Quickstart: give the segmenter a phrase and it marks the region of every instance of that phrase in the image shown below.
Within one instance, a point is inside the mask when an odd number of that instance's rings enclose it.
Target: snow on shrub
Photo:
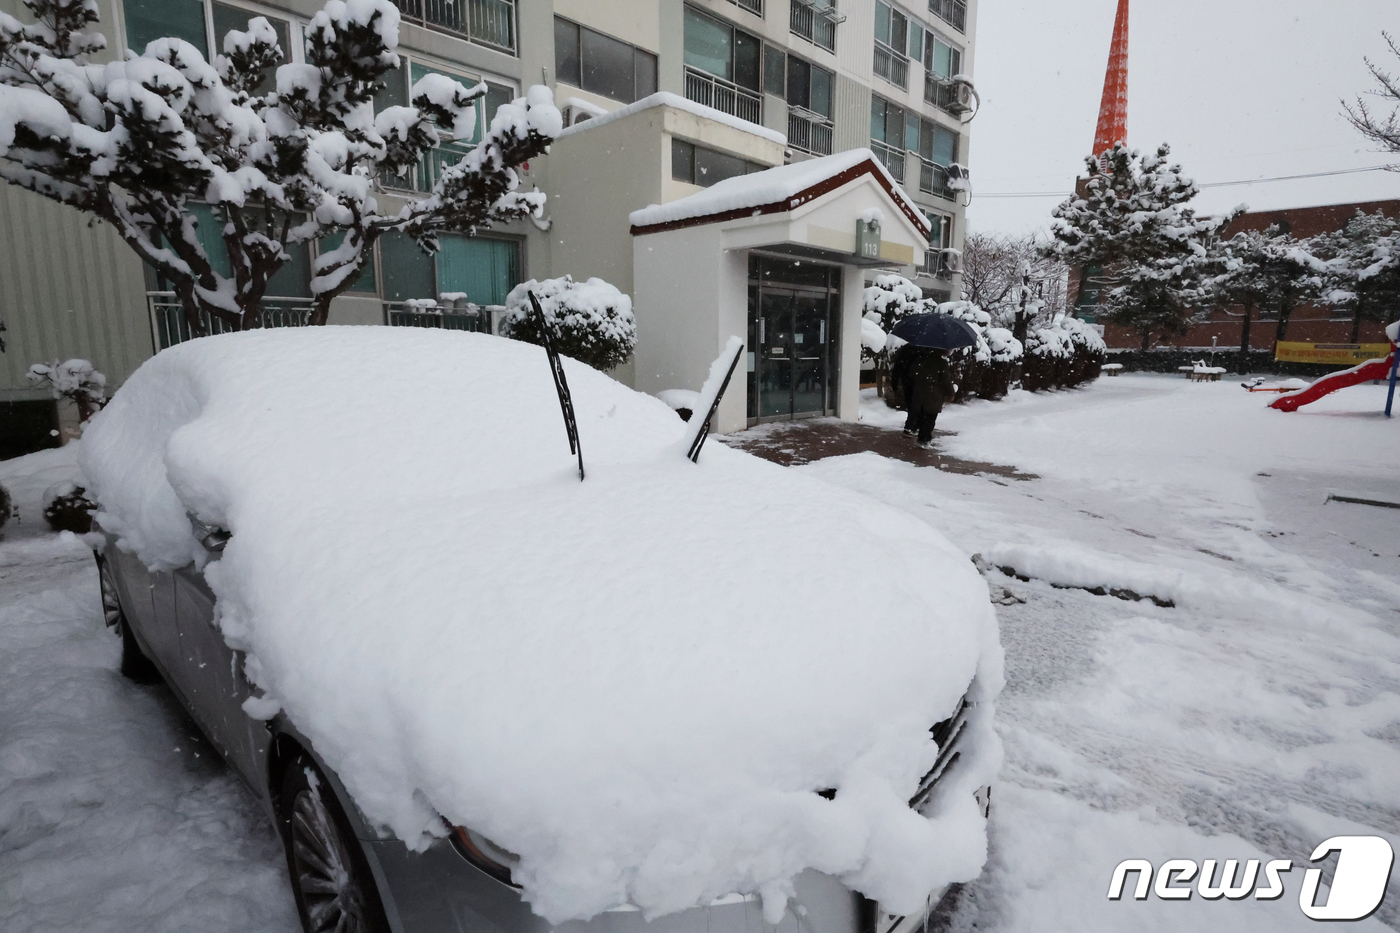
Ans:
[[[502,321],[501,331],[504,336],[540,345],[542,341],[528,296],[532,291],[539,300],[546,319],[551,323],[558,351],[603,371],[616,368],[631,356],[636,344],[636,324],[630,297],[600,278],[591,278],[581,284],[566,276],[539,281],[532,279],[513,288],[506,298],[508,312]]]
[[[48,363],[35,363],[29,369],[26,378],[40,386],[48,386],[55,399],[70,399],[78,405],[80,420],[86,422],[105,402],[105,376],[96,370],[92,363],[83,359],[71,359],[64,362],[54,360]]]
[[[43,516],[50,527],[57,531],[69,531],[79,535],[92,531],[92,513],[98,505],[85,497],[85,488],[70,481],[66,481],[45,489],[41,500]]]
[[[876,315],[875,322],[887,333],[907,315],[924,311],[922,289],[906,278],[893,274],[883,274],[875,277],[874,284],[864,289],[862,294],[863,300],[862,316]]]
[[[572,359],[564,359],[589,472],[578,482],[545,355],[532,346],[487,335],[422,328],[281,328],[190,340],[157,354],[134,373],[85,433],[79,460],[103,528],[155,569],[199,562],[217,600],[218,627],[262,692],[259,712],[279,706],[338,775],[365,816],[417,850],[447,833],[443,820],[471,827],[521,858],[513,873],[532,909],[554,924],[632,903],[653,917],[736,892],[759,892],[769,922],[778,923],[798,872],[817,868],[904,915],[924,910],[929,891],[978,876],[986,854],[986,825],[973,791],[994,779],[1002,756],[992,721],[1003,659],[986,585],[966,557],[926,523],[867,497],[712,443],[696,465],[683,457],[687,428],[664,404]],[[906,804],[940,753],[928,729],[953,711],[970,682],[973,708],[957,761],[919,812]],[[185,513],[233,532],[222,556],[208,564]],[[831,541],[861,541],[862,560],[830,561]]]

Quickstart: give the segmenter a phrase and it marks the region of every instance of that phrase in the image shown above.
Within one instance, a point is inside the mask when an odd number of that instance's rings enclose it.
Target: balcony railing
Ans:
[[[921,191],[949,200],[956,200],[956,192],[949,187],[949,174],[946,168],[921,158],[919,187]]]
[[[729,0],[736,5],[762,18],[763,16],[763,9],[762,0]]]
[[[877,141],[871,141],[871,148],[875,155],[887,169],[897,182],[903,185],[905,168],[905,155],[903,150],[897,150]]]
[[[874,71],[876,75],[903,89],[907,89],[908,85],[909,59],[884,46],[877,43],[874,50]]]
[[[758,94],[720,78],[686,66],[685,73],[685,95],[687,99],[754,123],[761,123],[762,113],[762,100]]]
[[[383,302],[385,325],[392,326],[424,327],[487,333],[492,333],[492,316],[489,308],[473,305],[462,308],[434,308],[428,301],[411,301]]]
[[[434,29],[462,36],[474,42],[513,54],[516,52],[516,0],[394,0],[404,20]]]
[[[808,114],[790,110],[788,118],[788,144],[791,148],[816,155],[830,155],[833,150],[833,125],[822,116],[814,114]]]
[[[819,0],[790,0],[790,32],[828,51],[834,51],[837,20],[833,17],[834,9],[826,6]]]
[[[925,72],[924,100],[951,115],[961,118],[972,109],[965,99],[967,85],[949,81],[931,72]]]
[[[182,304],[174,292],[147,292],[147,299],[154,346],[157,352],[200,335],[192,332]],[[258,326],[263,328],[308,326],[312,311],[312,299],[292,297],[268,297],[262,302]],[[209,335],[231,332],[238,329],[221,319],[201,312],[200,319],[204,334]]]
[[[929,0],[929,11],[960,31],[965,31],[966,11],[966,5],[965,0]]]

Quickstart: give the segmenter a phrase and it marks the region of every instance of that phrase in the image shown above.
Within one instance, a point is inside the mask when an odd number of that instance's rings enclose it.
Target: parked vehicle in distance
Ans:
[[[744,588],[710,584],[734,568],[735,552],[696,553],[692,542],[654,558],[711,519],[737,539],[741,562],[772,548],[812,549],[813,528],[847,542],[854,533],[880,541],[881,506],[711,443],[697,467],[676,446],[686,427],[661,403],[566,360],[585,452],[592,452],[588,478],[580,485],[560,423],[544,352],[477,333],[257,333],[202,338],[158,354],[117,395],[84,438],[83,464],[106,545],[97,554],[106,622],[122,639],[121,673],[138,681],[164,680],[216,749],[255,794],[284,843],[295,901],[305,930],[741,933],[775,918],[772,901],[757,894],[708,895],[648,921],[637,903],[618,903],[581,917],[550,922],[565,910],[528,858],[511,851],[515,823],[488,831],[453,816],[453,785],[433,776],[437,763],[414,739],[433,732],[425,747],[450,755],[466,743],[496,759],[483,735],[543,750],[564,760],[520,698],[504,702],[510,683],[539,675],[526,700],[581,666],[571,692],[580,705],[609,701],[619,689],[631,711],[641,688],[578,649],[598,641],[603,660],[636,643],[642,631],[656,643],[640,646],[636,681],[649,683],[657,665],[675,665],[671,678],[656,679],[657,707],[666,707],[674,683],[691,683],[689,706],[707,706],[693,685],[709,655],[702,632],[733,619],[734,632],[759,631],[778,655],[752,667],[742,646],[733,670],[710,670],[721,687],[715,705],[753,684],[752,717],[710,723],[719,742],[790,714],[783,696],[767,701],[761,671],[786,678],[783,656],[801,648],[800,671],[815,691],[840,689],[863,622],[855,618],[821,618],[811,606],[847,613],[849,574],[761,579],[752,591],[768,594],[750,619],[734,594]],[[974,608],[941,618],[921,646],[946,645],[946,656],[928,655],[934,699],[910,697],[911,708],[942,702],[908,806],[933,824],[974,806],[985,816],[995,767],[990,702],[999,688],[1000,654],[975,601],[987,602],[980,577],[948,548],[902,525],[887,551],[956,569],[943,601]],[[809,866],[795,877],[778,928],[782,933],[902,933],[922,921],[910,911],[892,912]],[[397,800],[383,775],[361,763],[385,743],[355,751],[359,731],[375,736],[382,706],[401,730],[391,736],[422,781],[403,796],[424,806],[435,822],[415,837],[383,815],[383,800]],[[398,373],[413,360],[448,383],[387,389],[398,404],[325,403],[342,392],[324,368],[349,370],[371,356]],[[261,507],[283,517],[321,493],[296,469],[346,435],[363,461],[385,450],[392,467],[337,457],[340,513],[311,504],[319,523],[293,515],[284,527],[258,519]],[[579,722],[599,722],[599,748],[553,775],[564,792],[595,777],[646,789],[654,754],[636,761],[607,751],[601,714]],[[569,607],[550,639],[574,638],[573,657],[550,658],[552,641],[531,641],[538,657],[497,683],[482,680],[520,659],[495,653],[503,631]],[[424,490],[401,472],[412,463],[421,476],[442,475],[430,462],[465,463],[464,490],[424,504]],[[734,510],[755,507],[811,513],[815,523],[745,527]],[[249,391],[245,380],[258,372],[301,372],[309,377],[273,397]],[[286,465],[266,460],[271,486],[220,446],[286,452]],[[479,777],[482,794],[528,795],[522,771]],[[448,722],[415,692],[435,684],[461,712]],[[810,786],[819,821],[846,786]],[[452,432],[402,431],[405,421],[458,418]],[[783,599],[806,607],[794,624],[765,621]],[[529,561],[548,550],[548,571],[570,587],[561,597]],[[303,624],[326,650],[305,651],[291,636]],[[177,407],[166,400],[200,398],[159,431],[152,426]],[[216,419],[228,399],[257,416]],[[682,726],[703,747],[708,738],[704,719]],[[547,528],[522,504],[546,498]],[[475,761],[466,751],[446,771],[459,776]],[[920,632],[920,607],[906,613],[907,631]],[[178,503],[188,526],[177,533],[169,518]],[[671,614],[657,598],[684,591]],[[938,898],[947,880],[929,879],[928,898]],[[675,742],[639,729],[635,742]],[[416,602],[433,592],[438,619]],[[445,681],[458,668],[475,671],[460,684]],[[601,702],[585,693],[589,683],[608,694]],[[356,522],[375,530],[356,544]],[[658,579],[657,566],[674,567],[673,579]],[[811,498],[830,495],[829,516]],[[466,550],[437,564],[444,549]]]

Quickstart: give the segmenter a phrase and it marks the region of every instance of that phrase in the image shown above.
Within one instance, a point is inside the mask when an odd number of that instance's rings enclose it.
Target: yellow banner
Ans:
[[[1277,342],[1275,357],[1277,361],[1353,366],[1372,359],[1383,358],[1388,355],[1390,348],[1388,344],[1333,344],[1294,342]]]

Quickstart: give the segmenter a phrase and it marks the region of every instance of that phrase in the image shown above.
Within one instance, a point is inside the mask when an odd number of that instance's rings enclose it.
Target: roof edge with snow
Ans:
[[[867,175],[872,176],[925,240],[931,235],[930,224],[869,149],[856,149],[819,159],[781,166],[722,182],[708,189],[664,205],[654,205],[632,212],[629,216],[632,236],[643,235],[768,214],[788,212]],[[723,197],[720,189],[734,182],[748,182],[771,173],[783,173],[798,166],[808,173],[814,162],[832,161],[832,173],[789,194],[780,183],[768,187],[749,185],[751,198]],[[705,209],[708,201],[716,202],[714,209]],[[859,160],[849,164],[853,156]]]
[[[688,112],[696,116],[724,124],[786,147],[787,138],[784,134],[713,108],[692,101],[670,92],[658,92],[600,116],[596,116],[564,129],[556,138],[562,138],[619,120],[650,108],[664,106]]]

